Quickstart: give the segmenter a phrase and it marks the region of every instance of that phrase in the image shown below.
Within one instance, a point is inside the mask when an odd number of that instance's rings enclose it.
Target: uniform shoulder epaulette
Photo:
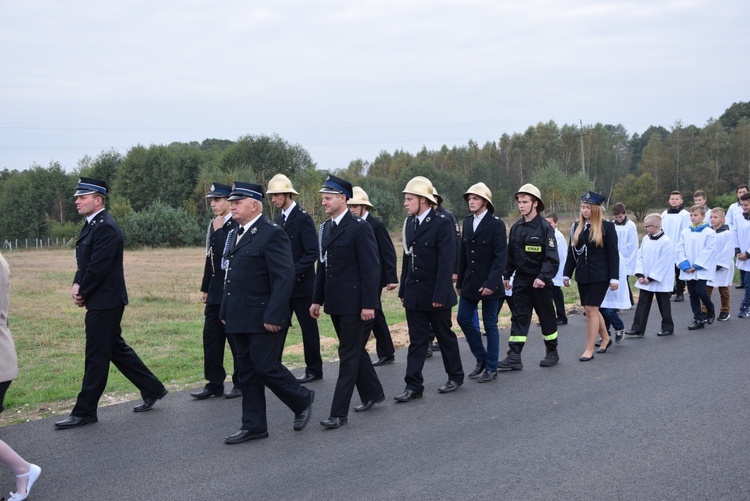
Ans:
[[[496,216],[493,215],[494,219],[499,220],[500,220],[500,217]]]
[[[363,219],[360,218],[356,216],[354,216],[354,220],[359,223],[363,222]]]
[[[446,216],[444,214],[440,213],[436,213],[436,215],[442,218],[446,218]]]

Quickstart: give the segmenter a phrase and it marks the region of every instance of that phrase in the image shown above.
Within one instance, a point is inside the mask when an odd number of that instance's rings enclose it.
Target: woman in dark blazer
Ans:
[[[601,347],[596,353],[604,353],[612,343],[599,308],[608,289],[617,290],[619,282],[619,257],[616,231],[612,223],[604,219],[601,204],[606,198],[601,195],[588,191],[581,199],[580,217],[571,230],[571,243],[568,250],[568,256],[563,274],[563,282],[565,286],[570,286],[570,278],[574,271],[579,291],[580,301],[586,313],[586,347],[579,360],[583,362],[593,360],[595,343],[599,335],[602,340]]]

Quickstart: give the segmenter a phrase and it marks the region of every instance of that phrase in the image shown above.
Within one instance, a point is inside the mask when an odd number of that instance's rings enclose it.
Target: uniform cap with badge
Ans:
[[[372,209],[375,207],[370,203],[368,194],[359,186],[353,186],[353,197],[347,201],[347,206],[356,206],[361,205],[366,206]]]
[[[231,186],[219,183],[212,183],[212,184],[206,198],[227,198],[231,195],[232,188]]]
[[[494,207],[492,203],[492,195],[491,190],[487,187],[485,183],[480,182],[473,185],[466,191],[464,195],[464,199],[468,202],[468,197],[473,194],[482,198],[488,202],[487,207],[490,213],[494,214]]]
[[[537,212],[541,212],[544,210],[545,206],[542,200],[540,191],[537,187],[530,183],[525,184],[516,192],[515,196],[516,200],[519,194],[525,194],[530,195],[536,198],[538,202],[537,208]]]
[[[422,176],[416,176],[409,181],[402,192],[403,193],[424,197],[435,205],[439,205],[435,197],[436,192],[430,180]]]
[[[353,194],[353,189],[351,183],[332,175],[328,175],[323,186],[319,191],[319,193],[342,194],[346,196],[347,200],[352,198]]]
[[[591,191],[587,191],[581,198],[581,202],[593,205],[600,205],[607,199],[604,196]]]
[[[97,193],[106,196],[108,195],[109,187],[106,181],[94,178],[80,177],[78,181],[74,195],[75,197]]]
[[[264,197],[264,190],[262,186],[258,184],[235,181],[232,185],[232,189],[228,200],[233,201],[247,198],[251,198],[262,201]]]
[[[289,194],[298,195],[298,191],[295,191],[292,183],[286,175],[280,174],[276,174],[268,183],[268,188],[265,193],[269,195],[276,194]]]

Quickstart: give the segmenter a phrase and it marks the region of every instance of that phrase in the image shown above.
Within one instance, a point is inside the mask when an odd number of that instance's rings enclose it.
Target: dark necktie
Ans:
[[[284,226],[286,222],[287,218],[287,217],[283,212],[282,215],[282,226]]]
[[[336,227],[337,227],[337,223],[334,221],[332,221],[331,226],[331,230],[332,232],[335,231]]]
[[[243,226],[241,226],[238,231],[238,236],[242,236],[243,235],[245,231],[245,227]]]
[[[415,218],[415,222],[414,227],[415,233],[418,229],[420,224],[420,220],[416,217]]]

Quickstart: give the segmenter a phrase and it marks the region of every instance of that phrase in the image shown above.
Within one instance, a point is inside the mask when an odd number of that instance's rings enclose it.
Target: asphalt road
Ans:
[[[692,333],[685,328],[692,320],[688,302],[672,305],[677,334],[658,339],[659,317],[654,304],[646,338],[629,338],[587,363],[577,361],[584,345],[583,316],[571,316],[569,324],[560,328],[560,363],[551,369],[537,366],[544,350],[539,327],[533,325],[523,354],[524,370],[503,373],[491,384],[478,384],[469,380],[453,394],[438,395],[437,388],[446,380],[439,354],[425,362],[425,398],[406,404],[396,404],[391,398],[403,390],[406,350],[398,350],[395,363],[378,369],[388,400],[365,413],[350,413],[348,424],[339,430],[325,430],[317,423],[328,415],[338,365],[327,364],[324,379],[309,386],[316,391],[313,421],[303,432],[292,431],[293,414],[276,398],[268,393],[269,439],[225,446],[223,437],[239,429],[240,399],[195,401],[185,392],[171,393],[149,413],[133,414],[131,403],[100,408],[99,423],[72,430],[54,431],[56,417],[4,428],[0,436],[44,470],[30,500],[88,500],[411,499],[750,499],[748,468],[750,409],[750,319],[737,319],[741,291],[732,289],[732,318]],[[475,363],[464,340],[459,340],[467,374]],[[15,487],[9,472],[0,475],[0,486],[6,493]],[[628,328],[635,309],[620,314]],[[508,338],[508,329],[501,331],[501,349]]]

